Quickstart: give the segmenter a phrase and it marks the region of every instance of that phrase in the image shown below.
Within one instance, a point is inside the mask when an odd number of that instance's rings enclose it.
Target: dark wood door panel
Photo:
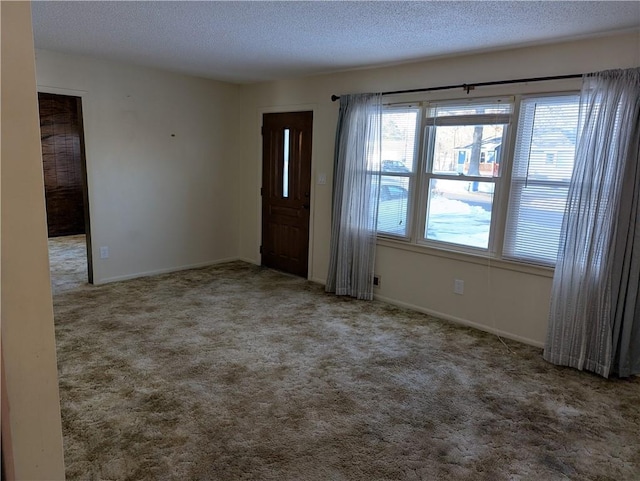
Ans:
[[[50,237],[85,233],[84,176],[82,161],[81,140],[82,130],[80,99],[76,97],[43,93],[38,93],[43,164],[48,231]]]
[[[263,160],[262,215],[263,219],[262,238],[262,264],[271,267],[305,277],[307,276],[308,265],[309,222],[311,170],[312,112],[294,112],[290,113],[265,114],[263,118]]]
[[[305,242],[304,233],[300,228],[280,223],[271,223],[269,226],[269,236],[263,248],[263,264],[276,269],[302,276],[305,270],[300,269],[300,263],[307,260],[307,256],[303,249],[292,249],[291,246],[301,245]]]

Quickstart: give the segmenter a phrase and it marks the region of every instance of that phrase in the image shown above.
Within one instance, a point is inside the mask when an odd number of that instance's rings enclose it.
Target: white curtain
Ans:
[[[640,212],[637,205],[640,192],[640,169],[638,162],[640,147],[640,68],[596,73],[584,76],[575,163],[561,235],[561,242],[553,282],[549,325],[543,358],[553,363],[593,371],[605,377],[611,374],[629,376],[640,372],[640,298],[638,294],[640,277]]]
[[[380,154],[382,106],[380,94],[341,95],[336,138],[333,204],[329,270],[325,291],[357,298],[369,300],[373,298],[373,275],[377,229],[377,215],[380,179]]]

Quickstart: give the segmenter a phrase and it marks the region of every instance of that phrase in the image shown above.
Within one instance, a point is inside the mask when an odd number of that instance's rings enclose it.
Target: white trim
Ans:
[[[327,285],[326,284],[326,279],[322,279],[315,277],[310,277],[308,280],[315,283],[320,284],[323,286]]]
[[[458,324],[473,328],[502,337],[540,348],[544,347],[544,343],[539,341],[516,335],[511,333],[469,320],[461,318],[412,304],[399,301],[387,297],[374,294],[374,299],[394,305],[429,315]]]
[[[194,269],[216,265],[241,260],[243,260],[237,257],[230,257],[217,260],[199,263],[185,265],[155,270],[118,276],[97,280],[94,279],[94,285],[102,285],[110,283],[138,278],[145,277]]]
[[[80,90],[64,88],[57,87],[53,86],[41,85],[37,85],[37,90],[38,92],[71,96],[79,97],[83,98],[87,96],[89,92],[85,90]]]
[[[245,262],[250,264],[259,266],[260,265],[260,261],[256,259],[252,259],[245,257],[238,257],[236,260]]]

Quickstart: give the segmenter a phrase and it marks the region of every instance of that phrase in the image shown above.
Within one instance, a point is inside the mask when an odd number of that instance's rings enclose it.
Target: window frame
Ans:
[[[402,179],[408,179],[406,215],[406,235],[395,234],[383,231],[377,231],[378,238],[384,238],[396,240],[404,242],[411,242],[414,230],[413,215],[415,202],[420,154],[422,143],[420,140],[420,136],[422,121],[422,102],[399,103],[385,104],[383,107],[383,117],[386,112],[400,111],[416,111],[417,117],[414,138],[415,143],[414,147],[412,167],[409,172],[403,172],[383,171],[382,166],[383,159],[381,157],[380,168],[380,184],[382,187],[382,177],[396,177]]]
[[[420,196],[418,215],[419,228],[416,232],[416,243],[428,247],[484,256],[488,255],[495,256],[497,252],[497,246],[495,240],[495,232],[501,215],[499,206],[496,200],[500,198],[504,183],[504,173],[508,167],[509,160],[505,153],[509,148],[510,142],[510,133],[513,128],[516,99],[512,96],[493,96],[468,99],[456,99],[426,102],[423,105],[423,141],[425,148],[421,156],[420,185]],[[439,126],[504,125],[502,136],[502,148],[500,160],[500,171],[498,176],[469,175],[465,174],[456,175],[433,172],[433,162],[436,134],[438,125],[435,120],[431,126],[430,121],[438,117],[429,116],[429,109],[434,109],[440,106],[471,106],[489,103],[507,103],[511,105],[511,114],[471,114],[456,116],[446,116],[447,120]],[[473,246],[430,239],[426,238],[427,217],[431,200],[430,185],[432,179],[437,179],[465,182],[493,182],[493,192],[490,224],[487,248]],[[491,116],[509,121],[505,123],[489,122]],[[471,121],[485,119],[478,124]]]
[[[506,261],[549,268],[555,268],[555,262],[546,262],[542,259],[519,257],[505,253],[508,240],[507,236],[508,230],[509,214],[513,204],[512,202],[514,182],[513,177],[513,170],[515,167],[515,159],[518,142],[518,136],[521,135],[521,106],[524,101],[539,99],[544,99],[566,97],[568,98],[573,97],[578,101],[576,107],[579,111],[580,91],[564,91],[562,92],[549,92],[520,95],[518,101],[517,124],[517,129],[513,136],[513,146],[510,153],[511,165],[509,173],[508,194],[505,202],[504,223],[501,237],[502,238],[500,258]],[[541,180],[527,177],[523,184],[534,185],[544,187],[560,187],[569,189],[571,179],[562,181],[546,180]],[[518,198],[520,204],[524,191],[521,188]],[[555,153],[553,163],[557,163],[557,156]],[[578,120],[577,129],[581,121]]]
[[[410,175],[407,210],[407,236],[399,236],[383,233],[378,233],[378,239],[383,245],[457,259],[483,263],[488,259],[505,268],[547,276],[551,275],[555,266],[535,261],[531,262],[504,255],[507,218],[510,198],[511,180],[515,151],[516,138],[520,128],[520,107],[523,100],[535,97],[580,96],[580,87],[575,83],[564,81],[561,89],[557,85],[533,91],[524,91],[514,86],[500,90],[494,89],[494,94],[482,95],[472,93],[472,97],[445,97],[441,94],[432,99],[425,98],[425,94],[413,95],[411,101],[402,102],[400,97],[396,96],[388,103],[383,106],[384,110],[409,106],[420,109],[414,164],[414,168]],[[427,173],[427,151],[434,142],[428,138],[427,112],[430,105],[485,103],[497,99],[509,99],[512,105],[510,122],[505,125],[500,162],[500,177],[464,176],[464,180],[493,181],[494,189],[488,247],[487,249],[426,239],[426,226],[429,192],[428,186],[431,178],[441,178],[445,180],[462,180],[462,177],[443,174]]]

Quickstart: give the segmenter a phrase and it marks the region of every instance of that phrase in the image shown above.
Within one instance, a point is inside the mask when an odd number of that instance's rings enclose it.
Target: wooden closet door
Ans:
[[[80,234],[85,233],[85,213],[83,189],[84,179],[82,163],[82,132],[81,105],[79,97],[42,93],[38,93],[42,150],[48,230],[49,237]]]

